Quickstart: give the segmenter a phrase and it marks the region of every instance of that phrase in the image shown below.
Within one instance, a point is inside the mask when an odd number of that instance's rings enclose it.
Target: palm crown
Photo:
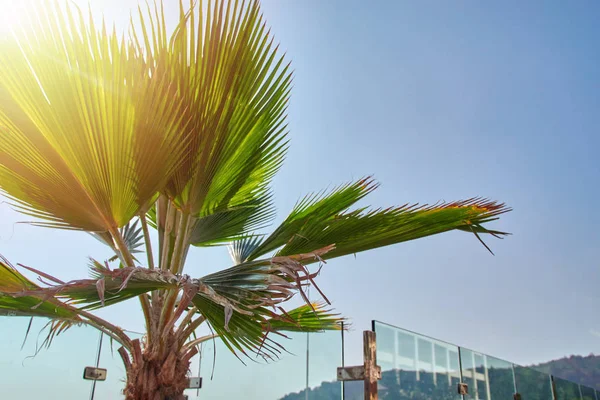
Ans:
[[[180,21],[172,33],[167,32],[162,4],[140,10],[127,35],[118,35],[73,6],[55,2],[31,8],[27,18],[0,47],[0,188],[16,209],[35,218],[34,225],[88,231],[115,251],[115,258],[104,263],[91,260],[92,278],[65,283],[47,273],[32,269],[46,283],[40,286],[26,279],[5,259],[0,264],[0,307],[24,315],[49,317],[53,321],[49,338],[76,322],[93,325],[120,342],[128,371],[128,394],[135,399],[136,368],[152,357],[166,359],[172,353],[178,354],[173,371],[188,362],[201,338],[188,340],[202,323],[207,323],[231,350],[241,355],[250,351],[274,358],[281,350],[269,333],[289,330],[314,331],[339,328],[339,317],[321,305],[310,303],[304,293],[305,285],[314,284],[315,273],[308,272],[307,264],[456,229],[499,237],[505,234],[483,226],[509,210],[505,205],[479,198],[430,206],[406,205],[386,208],[355,208],[355,204],[379,186],[371,176],[304,197],[270,234],[261,234],[275,216],[270,181],[284,160],[289,140],[285,117],[293,74],[266,27],[256,1],[245,4],[214,1],[205,6],[180,5]],[[148,340],[143,348],[117,327],[94,315],[93,310],[138,296],[145,316]],[[228,244],[234,266],[198,279],[183,274],[189,248]],[[307,304],[286,312],[281,305],[299,292]],[[158,249],[151,249],[151,227],[158,238]]]

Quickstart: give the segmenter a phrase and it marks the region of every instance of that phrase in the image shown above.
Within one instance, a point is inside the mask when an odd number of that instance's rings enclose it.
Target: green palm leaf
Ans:
[[[142,231],[142,227],[138,227],[139,219],[130,222],[119,230],[127,249],[132,255],[143,251],[138,249],[144,245],[144,239]],[[118,259],[118,251],[110,234],[106,232],[90,232],[91,235],[98,240],[112,249],[116,254],[107,261],[112,262]],[[135,257],[132,258],[137,261]]]
[[[263,330],[301,332],[321,332],[331,330],[342,330],[342,322],[346,321],[338,314],[332,312],[332,310],[325,308],[323,303],[312,303],[303,305],[290,311],[286,311],[285,314],[277,318],[270,319],[266,324]]]
[[[67,320],[78,321],[79,317],[73,310],[63,305],[63,303],[50,296],[47,298],[41,298],[30,295],[28,296],[19,296],[19,294],[26,292],[36,291],[41,288],[29,280],[15,269],[6,259],[0,257],[0,309],[8,315],[31,316],[36,316]]]
[[[309,254],[301,254],[264,260],[250,261],[235,266],[206,276],[200,279],[201,285],[206,285],[206,289],[201,289],[193,300],[194,304],[211,325],[217,334],[232,351],[238,350],[246,355],[246,349],[268,358],[277,357],[281,350],[277,342],[267,338],[269,332],[274,330],[267,328],[278,320],[287,321],[287,325],[283,323],[279,327],[298,325],[296,321],[286,314],[279,306],[299,292],[307,303],[311,305],[303,290],[309,284],[314,284],[315,273],[311,273],[302,265],[307,261],[317,259],[333,249],[329,246]],[[276,314],[272,309],[280,308],[282,314]],[[322,329],[328,329],[330,325],[324,323]]]
[[[166,192],[184,212],[200,217],[227,211],[259,201],[264,204],[269,196],[267,186],[271,178],[281,165],[287,145],[286,138],[285,111],[289,95],[291,76],[264,26],[257,2],[252,1],[244,5],[216,1],[209,4],[204,15],[202,3],[196,9],[191,3],[189,12],[185,12],[181,2],[180,22],[170,42],[166,42],[167,34],[159,10],[144,17],[141,11],[143,22],[138,46],[150,49],[157,71],[169,71],[185,105],[182,120],[188,121],[193,133],[184,160],[167,185]],[[199,9],[201,14],[196,24],[196,14]]]
[[[251,201],[222,211],[212,213],[197,220],[190,236],[190,243],[196,246],[209,246],[226,244],[232,242],[237,242],[250,236],[250,232],[256,231],[266,227],[273,218],[275,213],[270,196]]]
[[[29,17],[10,39],[1,43],[0,62],[0,191],[9,197],[20,211],[44,220],[37,225],[97,231],[113,230],[124,225],[141,210],[166,183],[187,150],[187,128],[182,119],[181,104],[167,74],[156,71],[151,75],[140,53],[114,32],[108,34],[105,27],[97,29],[91,16],[87,22],[82,13],[70,5],[62,8],[57,1],[48,1],[30,8]]]
[[[298,202],[287,218],[262,242],[246,257],[251,260],[276,250],[295,238],[302,236],[306,226],[319,221],[329,221],[346,210],[378,187],[377,183],[369,176],[353,183],[349,183],[335,188],[328,192],[324,191],[306,196]],[[307,251],[315,250],[316,247]]]
[[[483,225],[496,219],[501,214],[511,210],[506,205],[478,198],[458,202],[429,206],[408,205],[383,209],[360,208],[349,212],[350,207],[378,186],[369,178],[338,188],[327,194],[320,193],[305,197],[294,209],[288,217],[273,233],[251,252],[247,259],[252,260],[264,254],[278,250],[276,254],[282,256],[300,253],[308,253],[316,249],[332,245],[336,248],[324,255],[325,259],[356,253],[380,247],[454,230],[460,230],[474,233],[481,242],[480,233],[501,237],[507,233],[487,229]]]
[[[499,237],[507,233],[486,229],[482,224],[495,220],[497,216],[510,210],[503,205],[483,199],[474,198],[469,200],[435,206],[406,206],[387,209],[378,209],[374,210],[362,209],[338,215],[328,220],[311,221],[278,252],[279,255],[294,254],[298,252],[307,252],[325,245],[335,244],[335,249],[323,257],[332,258],[433,235],[456,229],[475,233],[480,240],[478,233],[492,234]]]

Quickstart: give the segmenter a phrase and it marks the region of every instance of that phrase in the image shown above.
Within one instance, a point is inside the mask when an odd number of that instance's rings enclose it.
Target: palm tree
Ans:
[[[88,324],[117,340],[128,378],[124,392],[127,399],[181,399],[190,360],[197,352],[197,344],[216,336],[240,358],[253,353],[272,360],[282,351],[276,337],[286,331],[319,331],[339,328],[340,317],[322,304],[311,303],[305,294],[306,285],[316,286],[308,264],[457,229],[473,233],[481,242],[480,234],[505,235],[483,226],[509,210],[505,205],[479,198],[430,206],[407,205],[372,209],[354,205],[379,186],[371,176],[302,198],[275,230],[263,233],[275,216],[270,181],[283,162],[288,144],[286,112],[293,74],[266,27],[257,0],[245,4],[216,1],[202,6],[180,4],[180,20],[170,34],[165,26],[163,4],[140,9],[126,36],[96,25],[93,19],[68,2],[49,1],[32,8],[10,37],[0,44],[0,189],[17,210],[33,218],[32,223],[41,227],[77,230],[89,233],[111,248],[115,257],[104,262],[90,259],[91,278],[65,282],[48,273],[21,265],[41,277],[42,285],[30,281],[6,259],[0,261],[0,308],[19,315],[47,317],[52,321],[47,341],[74,324]],[[138,297],[145,319],[145,341],[131,339],[122,329],[94,314],[94,310]],[[190,247],[202,247],[228,245],[234,265],[199,279],[183,274]],[[298,292],[307,304],[285,312],[283,304]],[[195,332],[203,324],[210,326],[215,335],[196,338]]]

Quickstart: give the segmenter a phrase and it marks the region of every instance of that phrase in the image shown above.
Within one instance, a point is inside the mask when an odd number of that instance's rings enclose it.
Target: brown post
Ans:
[[[372,331],[364,331],[363,336],[364,374],[364,400],[378,400],[378,380],[380,375],[376,358],[376,334]]]
[[[376,358],[376,336],[374,331],[365,331],[363,334],[363,357],[364,361],[363,365],[358,366],[340,367],[337,368],[337,381],[364,381],[364,400],[378,400],[378,382],[381,378],[381,368],[377,365]]]

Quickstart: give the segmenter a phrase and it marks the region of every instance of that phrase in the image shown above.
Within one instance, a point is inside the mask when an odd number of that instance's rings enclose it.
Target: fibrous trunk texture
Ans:
[[[119,351],[124,359],[127,372],[127,380],[124,392],[126,400],[184,400],[184,391],[187,386],[187,373],[189,369],[191,357],[197,352],[193,351],[183,355],[176,346],[177,342],[172,335],[162,343],[149,343],[142,352],[139,341],[134,341],[133,360],[129,361],[126,353]]]

